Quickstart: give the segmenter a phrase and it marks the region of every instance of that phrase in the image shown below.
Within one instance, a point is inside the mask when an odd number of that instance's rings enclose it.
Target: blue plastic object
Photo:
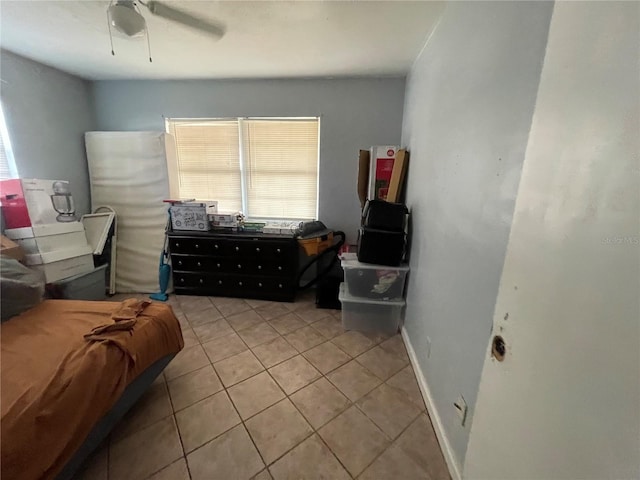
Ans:
[[[161,301],[168,301],[168,295],[166,292],[168,288],[171,272],[171,267],[167,262],[169,258],[168,245],[167,230],[165,230],[165,236],[163,248],[160,256],[159,269],[159,280],[160,292],[151,294],[149,296],[152,300]],[[166,229],[168,229],[170,224],[170,218],[169,218]]]

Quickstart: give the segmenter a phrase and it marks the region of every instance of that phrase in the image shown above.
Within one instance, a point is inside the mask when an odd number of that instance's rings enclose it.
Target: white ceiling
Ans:
[[[199,17],[214,20],[226,26],[227,34],[220,41],[152,15],[143,8],[142,12],[148,22],[153,62],[149,63],[145,38],[132,39],[114,34],[115,57],[111,56],[106,15],[109,0],[27,1],[1,0],[0,5],[0,46],[10,51],[89,79],[248,78],[260,78],[403,75],[407,72],[443,10],[443,3],[424,1],[386,1],[382,2],[350,1],[167,1],[171,6],[180,8]]]

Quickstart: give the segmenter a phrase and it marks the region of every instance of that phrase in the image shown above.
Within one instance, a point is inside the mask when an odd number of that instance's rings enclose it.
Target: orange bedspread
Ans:
[[[62,300],[47,300],[36,307],[2,324],[0,341],[1,349],[0,405],[1,409],[1,478],[11,480],[53,478],[71,458],[96,423],[117,401],[128,384],[154,362],[167,355],[179,352],[184,345],[179,323],[170,306],[153,302],[138,317],[132,330],[111,332],[107,341],[90,342],[83,337],[95,327],[113,322],[110,315],[120,307],[119,302],[97,302]]]

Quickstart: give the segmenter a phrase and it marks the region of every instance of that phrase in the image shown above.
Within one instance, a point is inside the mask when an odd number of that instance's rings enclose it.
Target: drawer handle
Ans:
[[[259,270],[263,269],[262,268],[261,264],[260,266],[259,264],[257,268],[259,269],[257,270]]]
[[[282,284],[278,284],[279,289],[280,288],[283,288],[283,285]]]
[[[201,284],[205,283],[204,282],[203,279],[200,279],[199,282]]]
[[[235,251],[239,251],[239,247],[237,245],[235,248]]]
[[[282,270],[282,266],[278,266],[278,270],[281,271]]]
[[[214,247],[216,249],[220,248],[219,247],[218,244],[215,244]]]
[[[222,285],[223,282],[221,281],[223,280],[219,280],[218,283],[220,285]]]
[[[244,284],[240,281],[239,283],[238,281],[238,285],[241,286]]]
[[[197,262],[197,266],[200,267],[201,267],[201,263],[199,262]]]
[[[218,263],[216,264],[217,268],[220,268],[221,264],[220,266],[220,263]]]
[[[195,248],[198,249],[199,247],[199,245],[197,244],[195,244]]]
[[[175,245],[176,247],[180,247],[180,245],[177,241]]]
[[[260,287],[262,287],[263,286],[261,282],[259,282],[258,285]]]
[[[178,265],[181,266],[182,266],[182,261],[178,261]]]
[[[256,247],[256,252],[260,252],[260,248],[258,247]]]
[[[281,249],[279,248],[277,248],[276,251],[277,253],[281,253]]]
[[[185,279],[184,278],[180,278],[180,282],[183,283],[185,282]]]
[[[242,267],[241,264],[238,264],[237,267],[239,269],[243,268]]]

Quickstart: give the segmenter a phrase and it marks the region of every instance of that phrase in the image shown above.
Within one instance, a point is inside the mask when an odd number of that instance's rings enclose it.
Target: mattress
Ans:
[[[127,386],[150,366],[163,357],[176,353],[182,349],[183,341],[179,323],[170,306],[153,302],[141,312],[130,330],[108,332],[99,336],[98,341],[89,341],[84,337],[96,327],[113,323],[111,316],[121,303],[62,300],[48,300],[1,325],[0,427],[1,477],[17,480],[54,478],[72,457],[94,426],[118,400]]]

